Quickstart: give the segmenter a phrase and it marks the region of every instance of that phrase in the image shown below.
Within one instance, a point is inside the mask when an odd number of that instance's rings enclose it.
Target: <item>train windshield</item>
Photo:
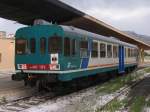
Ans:
[[[49,48],[48,46],[49,50],[48,48],[50,54],[51,53],[60,53],[62,50],[62,38],[57,36],[52,36],[54,37],[50,37],[49,40],[48,44]]]
[[[20,54],[26,54],[27,50],[27,40],[23,39],[17,39],[16,42],[16,54],[22,55]]]

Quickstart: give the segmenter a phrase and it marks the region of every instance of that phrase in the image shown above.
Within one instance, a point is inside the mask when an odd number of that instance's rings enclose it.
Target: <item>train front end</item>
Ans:
[[[15,55],[15,62],[16,74],[13,74],[12,77],[13,80],[18,81],[24,80],[25,82],[25,84],[29,84],[32,86],[34,86],[38,80],[52,80],[50,81],[56,80],[56,73],[61,70],[61,66],[60,64],[62,60],[61,61],[62,53],[62,42],[63,32],[62,28],[56,25],[34,25],[36,26],[27,27],[19,29],[16,33],[15,38],[16,36]],[[52,77],[48,77],[48,74],[52,75],[50,76]]]

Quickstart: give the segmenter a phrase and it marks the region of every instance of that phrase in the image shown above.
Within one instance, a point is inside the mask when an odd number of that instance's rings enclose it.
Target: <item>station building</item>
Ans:
[[[0,37],[0,71],[13,71],[14,69],[14,60],[15,46],[15,39],[14,38],[10,38]]]

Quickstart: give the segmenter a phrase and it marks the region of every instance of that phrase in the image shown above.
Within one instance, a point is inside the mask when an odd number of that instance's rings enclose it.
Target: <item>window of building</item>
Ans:
[[[105,58],[106,56],[106,44],[102,43],[100,43],[100,56],[101,58]]]
[[[48,41],[48,49],[49,53],[60,53],[62,50],[62,38],[57,36],[52,36],[54,37],[50,37]]]
[[[113,58],[117,58],[118,56],[118,47],[114,45],[113,48]]]
[[[2,61],[2,54],[0,52],[0,64]]]
[[[98,57],[98,42],[93,42],[92,45],[92,50],[91,57],[95,57],[94,58]]]
[[[35,53],[36,47],[36,42],[34,38],[33,38],[31,39],[30,40],[30,53]]]
[[[108,43],[107,48],[107,58],[112,58],[112,45],[109,45]]]
[[[71,52],[73,56],[76,54],[76,40],[74,39],[73,38],[72,43],[71,47],[72,45],[71,50],[72,48]]]
[[[81,41],[80,44],[80,56],[83,57],[88,57],[88,41]]]
[[[16,54],[22,55],[23,54],[27,54],[28,52],[28,45],[26,44],[28,44],[27,40],[23,39],[17,39],[16,42]]]
[[[65,38],[64,39],[64,56],[70,56],[71,52],[70,54],[70,51],[71,46],[70,43],[71,45],[70,38],[67,37]]]
[[[46,52],[46,38],[41,38],[40,41],[40,52],[41,54],[45,54]]]

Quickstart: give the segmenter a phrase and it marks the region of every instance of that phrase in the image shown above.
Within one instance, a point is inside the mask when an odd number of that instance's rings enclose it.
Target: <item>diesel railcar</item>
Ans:
[[[12,79],[17,81],[24,80],[25,84],[34,85],[39,81],[40,83],[44,82],[67,81],[71,81],[71,80],[83,77],[92,76],[103,73],[109,72],[118,71],[118,73],[123,73],[127,70],[131,68],[135,68],[138,63],[138,47],[118,40],[112,37],[107,37],[86,31],[70,26],[64,26],[52,24],[50,25],[41,25],[37,25],[31,26],[18,29],[15,35],[16,39],[15,40],[15,63],[16,73],[12,75]]]

